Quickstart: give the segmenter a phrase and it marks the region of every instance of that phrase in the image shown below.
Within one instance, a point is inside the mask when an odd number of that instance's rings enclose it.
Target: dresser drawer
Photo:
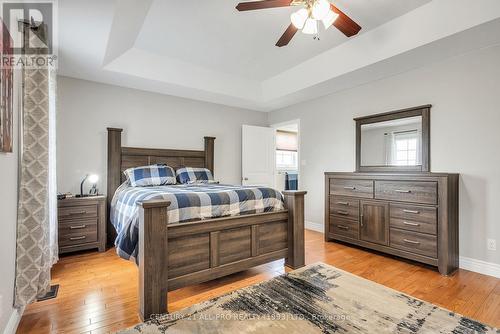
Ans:
[[[97,242],[98,237],[97,228],[97,224],[92,224],[94,225],[89,225],[82,229],[78,230],[71,231],[64,234],[59,234],[58,240],[60,247],[69,246],[73,246],[93,242]]]
[[[343,236],[354,239],[359,239],[359,222],[350,220],[343,218],[330,215],[329,230],[331,234]]]
[[[59,220],[69,220],[85,218],[90,218],[97,217],[98,210],[96,205],[79,205],[81,206],[76,206],[58,207],[58,216]]]
[[[422,221],[415,221],[411,220],[391,217],[390,220],[390,226],[396,228],[411,231],[430,234],[435,235],[437,234],[437,226],[435,223],[431,223]]]
[[[330,196],[330,214],[336,215],[355,220],[357,221],[359,218],[359,200],[351,198],[346,197],[334,196]]]
[[[437,182],[425,181],[375,181],[375,198],[380,199],[400,201],[411,202],[426,204],[437,204]]]
[[[395,203],[390,203],[390,213],[391,217],[398,218],[406,219],[423,221],[431,223],[436,224],[437,220],[437,207],[419,206],[411,205]]]
[[[391,220],[390,218],[391,227],[393,227],[424,233],[436,235],[437,231],[437,208],[433,207],[417,206],[402,204],[398,204],[390,203],[390,212]]]
[[[349,196],[365,198],[373,198],[373,180],[341,179],[330,179],[330,194],[332,195]]]
[[[390,246],[394,248],[399,249],[418,254],[434,258],[437,258],[437,240],[436,236],[414,232],[401,230],[393,228],[390,228]]]

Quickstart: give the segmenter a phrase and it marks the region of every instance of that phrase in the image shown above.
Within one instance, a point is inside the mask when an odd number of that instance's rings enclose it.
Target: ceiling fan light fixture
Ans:
[[[317,21],[315,19],[309,18],[308,18],[305,23],[303,28],[302,31],[305,34],[309,34],[313,35],[318,33]]]
[[[331,10],[330,9],[326,16],[322,19],[322,23],[323,23],[325,29],[328,29],[336,20],[339,16],[339,14],[334,12]]]
[[[323,20],[328,14],[330,10],[330,3],[326,0],[317,0],[314,4],[312,8],[312,17],[317,20]]]
[[[304,26],[309,15],[307,10],[304,7],[296,12],[291,14],[291,21],[294,26],[298,29],[302,29]]]

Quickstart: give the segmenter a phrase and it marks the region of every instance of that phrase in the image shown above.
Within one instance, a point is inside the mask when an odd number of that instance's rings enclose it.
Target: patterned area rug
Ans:
[[[311,265],[253,286],[235,291],[231,293],[168,315],[163,315],[120,333],[124,334],[147,333],[225,333],[231,334],[244,333],[301,333],[440,333],[500,333],[500,331],[478,322],[459,315],[429,303],[417,299],[325,264],[320,263]]]

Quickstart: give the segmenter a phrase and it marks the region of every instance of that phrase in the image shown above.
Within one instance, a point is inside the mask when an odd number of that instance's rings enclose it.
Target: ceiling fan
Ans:
[[[239,11],[245,11],[272,8],[294,6],[304,6],[291,15],[291,23],[276,44],[276,46],[281,47],[286,46],[291,40],[300,28],[303,33],[315,35],[318,33],[318,23],[321,22],[327,30],[332,24],[348,37],[356,35],[361,29],[359,25],[327,0],[263,0],[259,1],[241,2],[235,7]]]

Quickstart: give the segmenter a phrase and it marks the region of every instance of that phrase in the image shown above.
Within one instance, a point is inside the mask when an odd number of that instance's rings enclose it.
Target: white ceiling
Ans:
[[[480,0],[473,3],[467,0],[335,0],[335,4],[364,28],[359,35],[349,39],[334,28],[320,34],[320,42],[298,32],[288,46],[280,48],[273,46],[288,25],[292,7],[238,13],[234,8],[238,1],[218,0],[203,1],[195,0],[174,1],[153,0],[59,0],[59,74],[68,76],[212,102],[258,110],[267,111],[350,87],[422,65],[493,43],[500,43],[500,34],[489,32],[500,25],[500,0]]]
[[[137,48],[161,55],[178,59],[214,70],[255,80],[263,80],[278,74],[314,56],[345,42],[347,38],[335,28],[321,31],[320,40],[313,40],[311,35],[297,34],[288,47],[279,48],[274,45],[290,23],[290,14],[297,10],[297,7],[280,8],[243,12],[239,12],[234,9],[238,1],[219,0],[203,1],[190,0],[180,1],[157,1],[153,2],[135,44]],[[431,0],[343,0],[335,2],[353,17],[363,28],[362,33],[414,9]]]

